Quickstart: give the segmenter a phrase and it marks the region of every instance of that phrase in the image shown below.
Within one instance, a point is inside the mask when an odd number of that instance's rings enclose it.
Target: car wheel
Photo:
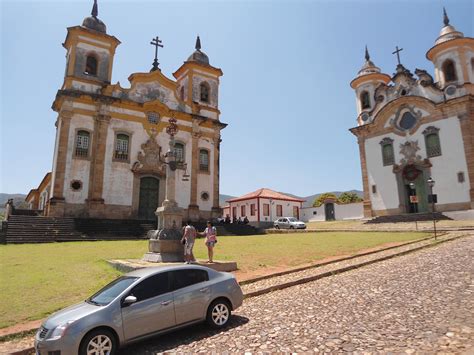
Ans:
[[[209,307],[207,312],[207,316],[206,321],[207,319],[208,324],[215,328],[221,328],[225,327],[230,319],[231,313],[231,309],[227,301],[222,299],[218,299],[211,303]]]
[[[277,225],[276,224],[275,229],[280,229],[279,225]]]
[[[290,226],[289,229],[294,229],[294,226]]]
[[[117,347],[117,342],[113,333],[106,329],[97,329],[87,334],[83,339],[80,346],[79,353],[81,355],[111,355],[115,354]]]

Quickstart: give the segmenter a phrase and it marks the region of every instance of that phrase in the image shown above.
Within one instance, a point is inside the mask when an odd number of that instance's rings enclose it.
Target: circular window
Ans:
[[[452,86],[447,87],[446,90],[446,94],[450,95],[454,95],[456,92],[456,87],[451,85]]]
[[[416,119],[413,115],[413,114],[409,112],[405,112],[399,122],[399,125],[401,129],[407,130],[411,129],[416,123]]]
[[[408,93],[407,92],[404,88],[403,91],[402,89],[400,94],[403,96],[404,96]]]
[[[367,113],[363,113],[361,117],[363,122],[365,122],[369,120],[369,115]]]
[[[207,201],[209,198],[209,193],[206,192],[202,192],[201,195],[201,199],[205,201]]]
[[[75,180],[71,182],[71,187],[74,191],[78,191],[81,190],[82,186],[82,182],[78,180]]]

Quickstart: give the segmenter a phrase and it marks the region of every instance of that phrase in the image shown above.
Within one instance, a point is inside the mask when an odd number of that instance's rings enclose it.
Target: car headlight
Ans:
[[[68,328],[74,321],[69,321],[65,323],[60,325],[55,328],[54,329],[49,338],[49,340],[56,340],[61,338],[66,332]]]

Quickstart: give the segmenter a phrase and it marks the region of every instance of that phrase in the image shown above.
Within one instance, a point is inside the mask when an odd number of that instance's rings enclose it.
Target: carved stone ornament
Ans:
[[[418,141],[408,141],[400,145],[400,154],[404,156],[405,157],[400,160],[400,165],[404,165],[418,163],[422,161],[422,157],[419,155],[417,155],[417,153],[420,149],[418,143]]]
[[[166,167],[161,158],[161,148],[158,144],[156,138],[157,133],[153,131],[150,137],[147,142],[141,145],[143,152],[139,152],[137,157],[137,161],[133,164],[132,171],[135,173],[148,173],[162,175],[164,176],[166,171]]]

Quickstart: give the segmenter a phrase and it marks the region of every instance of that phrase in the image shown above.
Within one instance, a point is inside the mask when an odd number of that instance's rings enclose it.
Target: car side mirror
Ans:
[[[136,302],[137,302],[137,298],[135,296],[131,295],[129,295],[123,300],[122,305],[124,307],[126,307]]]

